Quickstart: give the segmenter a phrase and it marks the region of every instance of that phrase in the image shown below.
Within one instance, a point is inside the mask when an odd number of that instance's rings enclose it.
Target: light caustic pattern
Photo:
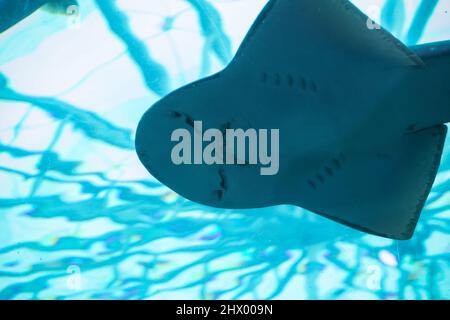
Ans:
[[[296,207],[284,206],[248,211],[215,209],[198,205],[179,197],[150,177],[138,161],[133,148],[134,129],[143,112],[163,95],[173,89],[219,70],[230,60],[251,24],[266,2],[262,0],[196,0],[106,1],[81,0],[78,17],[58,16],[39,11],[0,37],[0,299],[37,298],[42,299],[95,298],[116,299],[217,298],[317,298],[422,299],[450,298],[450,175],[449,147],[446,148],[440,171],[414,236],[410,241],[402,242],[379,238],[354,231]],[[408,44],[450,39],[449,0],[359,1],[354,3]]]

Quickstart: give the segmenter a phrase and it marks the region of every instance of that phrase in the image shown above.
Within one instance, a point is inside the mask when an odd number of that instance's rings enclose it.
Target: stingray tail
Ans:
[[[439,57],[445,56],[450,57],[450,40],[445,41],[437,42],[412,46],[409,48],[413,51],[426,62],[435,59]]]
[[[410,48],[424,61],[425,68],[417,73],[417,79],[412,80],[410,90],[416,104],[421,106],[417,118],[420,122],[416,127],[421,129],[450,122],[450,83],[449,79],[450,73],[450,40],[414,46]]]

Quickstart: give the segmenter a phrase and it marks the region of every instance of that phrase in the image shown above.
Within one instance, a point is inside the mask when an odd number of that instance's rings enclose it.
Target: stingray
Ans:
[[[271,0],[259,15],[229,65],[221,72],[178,89],[158,101],[143,115],[136,132],[136,151],[145,168],[157,179],[179,194],[195,202],[213,207],[235,209],[258,208],[284,204],[295,205],[361,231],[393,239],[409,239],[412,235],[438,170],[446,135],[445,123],[450,121],[450,42],[439,42],[409,48],[382,28],[369,28],[368,17],[347,0]],[[175,164],[171,159],[171,134],[180,127],[193,132],[194,121],[202,121],[203,128],[279,129],[279,169],[276,175],[260,175],[260,164]]]

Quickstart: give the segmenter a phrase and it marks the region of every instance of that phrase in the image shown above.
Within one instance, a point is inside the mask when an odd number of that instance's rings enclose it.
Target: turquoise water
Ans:
[[[239,299],[450,299],[450,147],[446,147],[439,174],[413,238],[408,241],[389,240],[352,230],[296,207],[286,206],[254,210],[220,210],[198,205],[181,198],[153,179],[138,161],[133,148],[134,130],[143,112],[163,95],[173,89],[221,69],[230,60],[251,24],[266,2],[262,0],[140,0],[102,1],[80,0],[79,19],[40,11],[0,36],[0,298],[5,299],[184,299]],[[358,0],[353,2],[409,45],[450,39],[450,0],[413,0],[397,1]]]

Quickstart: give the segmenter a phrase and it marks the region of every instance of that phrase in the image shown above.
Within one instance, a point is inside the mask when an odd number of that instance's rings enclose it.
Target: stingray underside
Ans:
[[[407,239],[411,237],[438,170],[447,128],[442,125],[404,135],[402,129],[392,130],[396,125],[396,116],[389,117],[389,106],[382,106],[387,113],[379,112],[380,102],[394,93],[397,83],[403,79],[404,70],[425,68],[422,59],[383,29],[367,29],[367,17],[347,0],[271,0],[256,20],[229,66],[214,76],[186,86],[174,92],[149,109],[139,124],[136,141],[138,155],[148,170],[161,181],[186,198],[210,206],[226,208],[254,208],[282,204],[293,204],[365,232],[396,239]],[[280,128],[280,175],[262,177],[248,166],[177,166],[170,163],[170,147],[166,146],[172,129],[176,129],[182,121],[186,128],[192,127],[194,119],[219,124],[238,117],[246,118],[257,128]],[[370,128],[353,144],[353,136],[368,124]],[[376,133],[377,127],[398,135]],[[381,122],[371,121],[376,113]]]

